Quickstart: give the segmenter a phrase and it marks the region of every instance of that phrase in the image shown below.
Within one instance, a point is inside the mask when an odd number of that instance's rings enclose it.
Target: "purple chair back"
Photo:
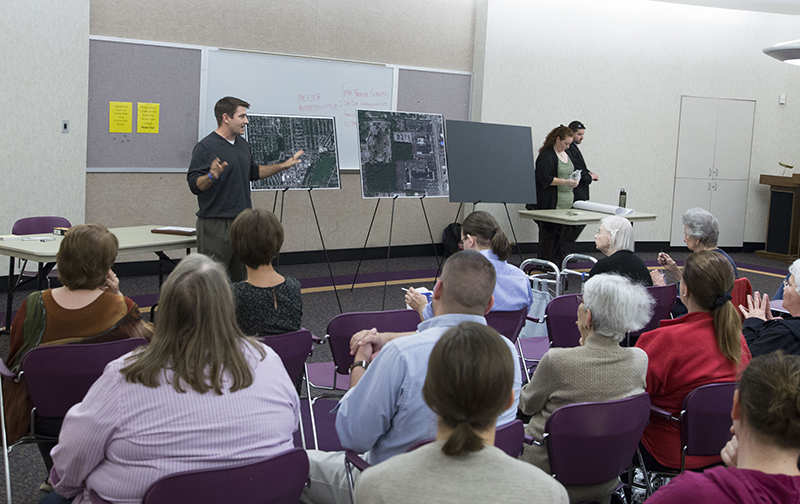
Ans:
[[[528,308],[523,308],[516,311],[491,311],[485,315],[487,325],[493,328],[508,339],[515,344],[523,327],[525,324],[528,312]]]
[[[580,334],[576,324],[577,318],[577,310],[579,303],[577,294],[569,294],[556,297],[551,300],[546,307],[545,312],[548,335],[551,342],[551,347],[575,347],[579,346]]]
[[[332,356],[338,373],[348,375],[350,366],[354,361],[354,356],[350,355],[350,340],[353,335],[361,330],[375,328],[380,332],[403,332],[416,331],[420,318],[416,311],[408,309],[368,312],[356,312],[341,314],[333,318],[327,328]]]
[[[90,344],[72,344],[41,346],[30,350],[23,358],[21,367],[29,393],[39,417],[64,417],[69,409],[83,399],[87,391],[101,375],[109,362],[139,347],[148,344],[147,340],[140,338],[133,338],[110,342]]]
[[[305,450],[295,448],[262,461],[220,468],[181,472],[163,477],[154,482],[144,495],[143,504],[215,504],[223,502],[235,502],[239,504],[297,504],[309,476],[309,462]]]
[[[677,298],[677,284],[671,284],[663,286],[655,286],[647,287],[648,293],[654,298],[655,302],[653,314],[650,320],[644,328],[638,331],[634,331],[629,334],[627,342],[627,346],[634,346],[640,335],[644,333],[658,328],[660,320],[669,319]]]
[[[571,404],[557,409],[547,420],[545,426],[546,443],[552,474],[564,485],[588,485],[602,483],[617,477],[625,471],[631,462],[650,414],[650,397],[645,393],[636,396],[605,402]]]
[[[734,382],[708,384],[698,387],[691,391],[684,399],[682,408],[681,437],[686,456],[710,456],[719,455],[720,451],[732,437],[730,430],[732,423],[731,414],[734,392],[738,385]]]
[[[497,428],[495,435],[495,446],[500,449],[513,458],[518,458],[522,452],[525,438],[524,425],[521,420],[515,420]]]
[[[312,336],[311,332],[306,329],[302,328],[300,330],[288,333],[276,335],[268,335],[258,336],[257,339],[274,350],[280,357],[292,382],[297,382],[303,375],[306,360],[311,352],[313,347]]]
[[[56,216],[39,216],[37,217],[29,217],[20,219],[15,222],[12,228],[12,234],[17,235],[41,234],[43,233],[52,234],[54,227],[71,227],[70,221],[65,218]]]

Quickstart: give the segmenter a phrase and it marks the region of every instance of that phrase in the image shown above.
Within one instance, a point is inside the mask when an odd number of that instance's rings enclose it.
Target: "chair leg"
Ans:
[[[653,490],[648,471],[645,466],[644,461],[640,448],[637,447],[637,454],[639,462],[639,465],[642,471],[645,484],[645,489],[648,497],[652,496]]]
[[[307,398],[309,405],[309,414],[311,422],[312,429],[312,433],[314,444],[314,449],[318,449],[318,442],[314,411],[313,408],[313,402],[311,397],[310,382],[306,379]],[[304,365],[306,376],[308,376],[307,368],[307,364]]]
[[[347,473],[348,483],[348,488],[350,499],[351,504],[355,504],[354,501],[354,481],[351,464],[345,458],[345,465]]]

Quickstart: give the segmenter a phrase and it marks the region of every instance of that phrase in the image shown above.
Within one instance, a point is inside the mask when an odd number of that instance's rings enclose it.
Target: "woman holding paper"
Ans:
[[[546,137],[535,163],[537,198],[536,209],[568,209],[572,207],[573,201],[573,189],[579,184],[580,172],[573,178],[574,167],[566,151],[573,140],[574,134],[568,126],[561,125],[550,132]],[[574,227],[540,221],[536,221],[539,229],[539,258],[551,261],[560,266],[565,255],[564,250],[564,244],[574,241],[577,237]]]

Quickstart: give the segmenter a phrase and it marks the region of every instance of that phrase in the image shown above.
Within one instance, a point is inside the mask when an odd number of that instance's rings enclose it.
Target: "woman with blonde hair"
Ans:
[[[58,445],[52,452],[54,466],[50,475],[59,496],[74,497],[74,503],[89,503],[91,491],[110,502],[140,501],[148,487],[159,478],[172,473],[258,461],[291,449],[299,417],[299,399],[278,355],[266,346],[244,335],[237,326],[232,293],[225,268],[202,254],[191,254],[182,260],[165,282],[161,290],[159,315],[151,344],[111,362],[83,400],[71,409],[64,420]]]
[[[646,286],[652,286],[651,276],[647,268],[641,259],[634,254],[634,240],[632,224],[626,218],[618,216],[608,216],[602,220],[595,237],[596,248],[608,257],[600,259],[589,272],[589,277],[602,273],[611,272],[627,277]]]
[[[356,483],[355,503],[396,504],[430,502],[459,504],[464,502],[527,503],[567,503],[567,497],[563,487],[543,471],[510,457],[494,446],[495,425],[500,414],[514,402],[513,381],[515,362],[501,336],[492,328],[473,322],[463,322],[442,335],[431,352],[423,392],[424,401],[439,416],[436,440],[411,452],[395,456],[363,472]]]
[[[529,307],[533,301],[533,297],[529,280],[523,271],[507,262],[512,253],[512,246],[506,235],[492,215],[484,211],[474,211],[465,218],[461,230],[461,240],[458,247],[465,250],[473,250],[479,252],[491,262],[496,272],[496,282],[493,294],[494,301],[491,311],[514,311]],[[425,297],[415,289],[411,288],[405,296],[405,300],[408,305],[419,312],[422,320],[427,320],[434,316],[432,305]]]
[[[635,345],[648,353],[647,388],[653,405],[678,414],[685,396],[693,389],[709,383],[735,381],[738,374],[750,361],[751,355],[741,330],[742,325],[739,313],[730,301],[734,282],[734,272],[728,260],[719,253],[711,251],[699,251],[691,254],[686,260],[680,290],[681,300],[688,310],[687,314],[676,319],[662,320],[658,329],[643,333]],[[680,467],[680,430],[672,423],[654,417],[645,429],[642,439],[646,466],[655,469],[666,467],[672,471]],[[686,456],[686,468],[694,469],[720,462],[719,457]]]

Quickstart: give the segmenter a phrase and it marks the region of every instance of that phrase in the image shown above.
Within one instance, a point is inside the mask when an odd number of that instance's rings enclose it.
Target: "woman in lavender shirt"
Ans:
[[[69,411],[64,421],[57,447],[52,452],[54,464],[50,477],[56,492],[47,496],[41,502],[89,503],[92,492],[112,503],[139,503],[149,486],[162,476],[182,471],[219,467],[261,460],[293,448],[293,434],[299,421],[299,399],[278,355],[266,346],[242,334],[237,325],[232,294],[224,268],[204,255],[192,254],[181,261],[162,287],[158,320],[151,344],[111,362],[83,400]]]

